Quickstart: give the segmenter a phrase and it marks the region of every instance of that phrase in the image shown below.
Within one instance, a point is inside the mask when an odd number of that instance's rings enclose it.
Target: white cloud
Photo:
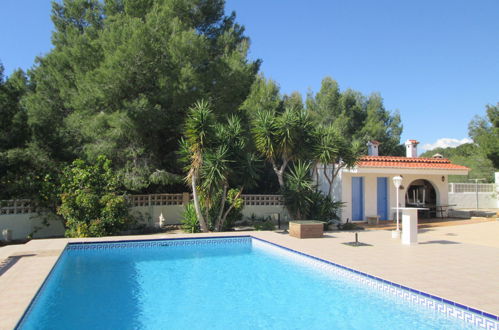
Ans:
[[[459,145],[472,142],[472,140],[468,138],[464,138],[460,140],[459,139],[449,138],[441,138],[436,141],[436,142],[422,145],[422,149],[425,151],[431,150],[437,148],[457,147]]]

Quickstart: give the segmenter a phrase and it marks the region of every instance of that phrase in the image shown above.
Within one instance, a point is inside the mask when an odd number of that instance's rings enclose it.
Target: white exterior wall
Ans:
[[[60,237],[64,235],[64,228],[61,221],[52,219],[48,221],[49,225],[48,227],[43,224],[43,219],[36,213],[29,213],[25,214],[18,214],[0,215],[0,239],[3,239],[2,234],[2,229],[8,229],[12,230],[12,239],[24,239],[31,234],[35,238],[39,238]]]
[[[257,206],[253,205],[249,205],[244,207],[242,211],[243,219],[249,219],[254,215],[257,217],[262,217],[266,218],[270,217],[275,220],[274,217],[275,214],[279,214],[280,220],[287,223],[290,219],[289,215],[285,207],[281,206],[273,205]]]
[[[130,214],[137,220],[139,224],[144,224],[150,227],[159,227],[159,218],[162,213],[166,224],[180,224],[184,210],[184,205],[156,205],[154,206],[137,206],[130,208]]]
[[[19,214],[6,214],[0,215],[0,240],[3,240],[2,233],[3,228],[12,230],[12,239],[24,239],[31,234],[35,238],[63,237],[65,230],[60,220],[50,220],[48,228],[42,223],[43,219],[36,213],[23,213]],[[165,218],[166,224],[180,224],[184,207],[183,205],[157,205],[153,206],[136,206],[131,208],[130,213],[140,224],[144,224],[149,227],[158,227],[160,213]],[[274,215],[279,214],[281,221],[285,222],[289,221],[289,216],[287,211],[283,205],[246,205],[243,209],[243,218],[250,218],[253,214],[257,217],[270,217],[275,221]]]
[[[477,194],[475,193],[465,192],[467,193],[449,193],[449,204],[456,204],[455,208],[473,209],[477,207]],[[490,193],[478,192],[478,209],[492,209],[499,208],[499,201],[497,193]]]
[[[318,180],[315,180],[316,173],[313,173],[313,177],[316,184],[317,184],[320,191],[327,195],[329,191],[329,184],[325,177],[324,172],[324,166],[321,164],[318,165],[319,170],[318,175]],[[340,171],[337,176],[333,182],[332,195],[333,200],[337,201],[342,200],[342,188],[343,190],[342,179],[343,171]],[[328,177],[332,179],[332,166],[328,164],[327,169]]]
[[[166,224],[181,224],[182,216],[184,209],[184,205],[170,205],[166,206],[153,206],[131,207],[131,214],[138,220],[140,224],[144,224],[151,227],[159,227],[159,217],[161,213],[165,219]],[[289,221],[289,216],[287,211],[283,206],[273,205],[245,205],[242,211],[243,218],[247,219],[254,215],[257,217],[273,217],[274,214],[280,214],[280,219],[285,222]]]
[[[384,220],[392,220],[395,211],[391,208],[396,208],[396,190],[393,184],[393,177],[401,174],[397,173],[361,173],[354,171],[344,171],[342,175],[341,186],[342,186],[341,199],[345,203],[342,211],[341,218],[344,223],[348,219],[352,220],[352,191],[351,186],[352,176],[364,177],[364,222],[367,217],[376,216],[377,212],[377,177],[388,177],[389,219],[381,219]],[[428,174],[407,174],[402,174],[403,178],[402,186],[405,188],[399,191],[399,202],[401,207],[405,206],[405,194],[410,184],[415,180],[422,179],[429,181],[434,187],[436,192],[438,205],[448,205],[448,190],[447,175],[437,174],[432,175]],[[444,175],[444,181],[441,180]]]

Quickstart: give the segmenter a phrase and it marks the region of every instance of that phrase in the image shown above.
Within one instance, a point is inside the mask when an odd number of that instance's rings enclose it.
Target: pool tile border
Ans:
[[[82,242],[70,243],[66,246],[65,251],[91,250],[98,249],[96,250],[119,249],[127,248],[148,247],[180,246],[203,245],[219,245],[239,243],[251,243],[251,236],[218,236],[216,237],[184,238],[162,239],[131,241],[117,241],[95,242]]]
[[[299,251],[250,235],[242,235],[238,236],[222,236],[200,237],[168,238],[133,240],[71,242],[67,244],[42,284],[34,296],[14,329],[19,329],[25,321],[26,317],[45,288],[46,283],[59,263],[66,251],[97,249],[106,249],[132,247],[175,246],[238,243],[251,243],[252,239],[289,252],[291,256],[301,256],[300,261],[307,260],[310,265],[323,270],[340,272],[347,277],[367,285],[372,288],[391,294],[408,301],[438,312],[447,316],[461,320],[487,330],[499,330],[499,316],[488,313],[421,291],[410,288],[372,275]],[[166,241],[174,244],[165,244]]]
[[[306,260],[310,265],[323,271],[332,271],[340,274],[344,276],[362,283],[370,287],[399,297],[405,300],[425,307],[436,311],[447,316],[453,317],[484,329],[493,330],[499,330],[499,316],[484,312],[428,293],[410,288],[360,271],[317,257],[256,237],[252,236],[255,240],[269,244],[274,247],[286,250],[292,253],[287,256],[295,254],[301,256],[300,261]]]

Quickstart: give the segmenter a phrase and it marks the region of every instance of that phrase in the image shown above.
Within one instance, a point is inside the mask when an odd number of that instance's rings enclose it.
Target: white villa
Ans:
[[[361,157],[356,166],[349,169],[344,168],[340,170],[333,184],[332,199],[345,202],[341,215],[342,222],[351,221],[365,221],[371,217],[377,217],[381,220],[390,220],[394,218],[396,205],[396,189],[392,181],[394,176],[401,176],[403,180],[399,190],[399,203],[401,207],[424,207],[430,210],[423,215],[430,217],[441,217],[446,215],[448,204],[448,175],[467,175],[470,168],[452,163],[438,154],[430,158],[417,157],[417,140],[408,140],[405,142],[406,148],[406,157],[384,156],[378,156],[379,141],[368,141],[368,155]],[[327,193],[329,185],[324,176],[323,167],[319,169],[318,183],[321,190]],[[329,170],[333,167],[328,165]]]

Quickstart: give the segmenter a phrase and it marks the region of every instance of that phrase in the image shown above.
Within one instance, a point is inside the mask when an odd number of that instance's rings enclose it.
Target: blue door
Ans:
[[[388,178],[386,177],[378,177],[377,180],[377,215],[383,220],[388,220]]]
[[[364,177],[352,177],[352,221],[362,221],[364,218]]]

